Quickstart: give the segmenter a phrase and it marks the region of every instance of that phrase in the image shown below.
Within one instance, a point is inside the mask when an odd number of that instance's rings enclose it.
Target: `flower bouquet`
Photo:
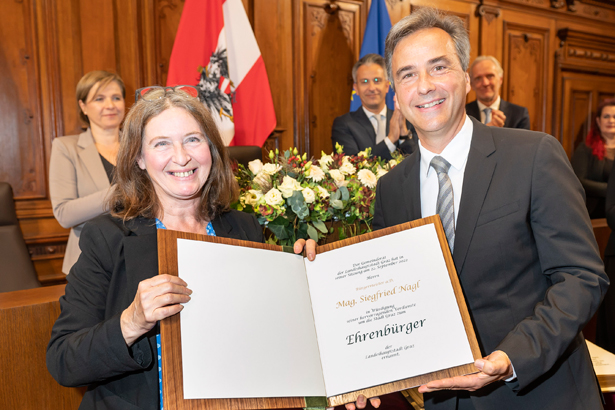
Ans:
[[[232,205],[234,209],[255,214],[260,224],[266,229],[267,242],[284,245],[293,245],[296,240],[310,238],[322,243],[334,230],[333,223],[337,222],[339,239],[354,236],[371,230],[377,180],[400,162],[403,158],[401,154],[395,152],[394,159],[388,161],[375,157],[371,157],[369,149],[354,156],[347,156],[342,153],[342,147],[336,144],[336,153],[327,156],[323,151],[320,159],[307,160],[306,154],[300,155],[296,148],[287,150],[281,154],[277,149],[269,153],[270,163],[263,164],[260,160],[251,161],[247,169],[240,163],[235,173],[240,189],[239,200]]]

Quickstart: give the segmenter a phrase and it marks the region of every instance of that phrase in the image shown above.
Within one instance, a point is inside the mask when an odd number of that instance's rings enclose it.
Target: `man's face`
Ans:
[[[389,86],[384,70],[379,64],[364,64],[357,69],[357,82],[352,86],[359,96],[364,107],[370,111],[378,113],[384,108],[385,103],[385,99]]]
[[[470,73],[471,81],[471,87],[475,92],[478,100],[485,105],[490,105],[498,98],[503,79],[497,72],[495,64],[487,59],[475,64]]]
[[[435,28],[421,30],[403,39],[397,44],[392,57],[392,72],[396,94],[396,104],[406,119],[414,125],[420,138],[453,138],[463,125],[465,114],[465,98],[470,89],[469,78],[462,68],[451,37],[443,30]]]

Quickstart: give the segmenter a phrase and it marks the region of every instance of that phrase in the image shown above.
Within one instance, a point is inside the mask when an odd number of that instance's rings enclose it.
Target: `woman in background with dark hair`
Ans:
[[[603,218],[604,214],[607,185],[615,156],[615,129],[611,124],[615,115],[615,99],[607,99],[598,106],[595,119],[592,123],[584,144],[580,144],[576,150],[571,160],[572,165],[586,192],[586,204],[591,218]]]
[[[65,253],[62,271],[67,275],[79,256],[79,237],[84,223],[104,212],[103,206],[106,198],[109,193],[115,167],[117,154],[120,143],[119,138],[120,126],[125,116],[125,87],[121,78],[116,74],[105,71],[92,71],[83,76],[77,84],[76,95],[80,117],[88,126],[87,130],[80,134],[61,137],[54,139],[51,152],[49,176],[50,195],[54,216],[63,228],[71,228]]]

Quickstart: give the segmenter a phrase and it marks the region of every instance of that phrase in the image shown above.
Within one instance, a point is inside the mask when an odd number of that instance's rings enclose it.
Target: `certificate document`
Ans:
[[[319,254],[313,262],[305,261],[326,387],[328,396],[334,396],[369,386],[374,386],[428,373],[436,369],[443,369],[475,362],[472,353],[434,225],[429,224]]]
[[[322,396],[326,398],[326,405],[333,406],[355,401],[359,393],[370,397],[413,387],[436,379],[475,372],[474,361],[480,354],[439,218],[433,216],[380,231],[319,247],[315,261],[281,251],[281,247],[159,230],[159,262],[161,273],[177,274],[186,281],[194,294],[181,313],[162,322],[162,367],[165,408],[227,408],[229,400],[244,408],[311,407],[309,403],[276,403],[277,398]]]

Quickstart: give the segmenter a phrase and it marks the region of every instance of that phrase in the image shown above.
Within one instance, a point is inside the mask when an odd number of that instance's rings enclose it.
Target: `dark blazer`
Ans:
[[[384,141],[376,144],[376,133],[369,119],[365,113],[362,107],[355,111],[350,112],[336,118],[333,123],[332,130],[332,143],[334,150],[336,142],[344,147],[343,150],[346,155],[355,155],[359,152],[371,147],[372,149],[372,155],[381,157],[388,160],[393,159],[388,147]],[[409,154],[416,150],[418,145],[418,138],[413,126],[408,122],[407,123],[409,134],[412,138],[404,139],[400,138],[397,144],[399,149],[405,154]],[[386,133],[388,136],[390,120],[393,114],[393,110],[387,108],[387,120]]]
[[[615,290],[610,287],[601,305],[597,316],[596,331],[596,344],[615,354]],[[615,232],[615,202],[615,168],[610,173],[606,194],[605,209],[607,223],[612,231],[609,238],[604,254],[605,267],[607,275],[612,282],[615,278]]]
[[[584,143],[581,143],[575,151],[571,159],[571,164],[585,191],[586,197],[587,208],[592,218],[600,218],[604,217],[605,200],[607,189],[607,184],[611,170],[613,166],[613,161],[605,158],[600,160],[596,156],[592,154],[592,149]]]
[[[525,129],[530,130],[530,120],[527,108],[511,103],[501,99],[500,102],[500,111],[502,111],[506,117],[504,127],[509,128]],[[473,101],[466,105],[466,113],[470,116],[475,118],[480,122],[481,118],[479,108],[477,101]]]
[[[556,139],[546,134],[505,128],[487,127],[473,119],[473,135],[465,172],[457,224],[453,257],[483,356],[499,349],[507,353],[517,374],[516,383],[496,382],[470,395],[476,409],[602,409],[600,394],[587,348],[580,331],[597,309],[608,285],[589,218],[585,209],[582,187],[574,174],[564,151]],[[373,228],[378,229],[421,218],[420,179],[420,151],[416,151],[378,181]],[[448,391],[425,395],[427,409],[455,409],[455,392]]]
[[[129,348],[125,344],[120,327],[120,314],[133,302],[139,282],[158,274],[157,240],[155,221],[143,218],[138,218],[125,223],[106,214],[87,222],[80,238],[81,255],[68,276],[65,295],[60,298],[61,314],[54,325],[47,351],[47,366],[50,373],[63,386],[88,386],[79,409],[159,409],[158,364],[156,352],[156,334],[160,332],[158,325]],[[263,240],[262,230],[254,216],[236,211],[230,211],[211,221],[217,236],[260,242]]]

